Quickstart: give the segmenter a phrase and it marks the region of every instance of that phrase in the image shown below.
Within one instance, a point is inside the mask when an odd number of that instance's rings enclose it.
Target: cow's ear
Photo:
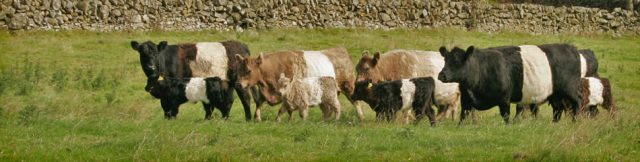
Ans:
[[[363,58],[368,57],[370,57],[369,52],[370,51],[366,50],[362,53],[362,56]]]
[[[135,50],[137,50],[139,46],[139,43],[136,41],[131,41],[130,43],[132,48]]]
[[[380,52],[376,52],[374,55],[373,60],[372,58],[371,66],[374,67],[376,66],[380,58]]]
[[[463,60],[465,60],[474,53],[475,47],[473,46],[469,46],[466,51],[464,56]]]
[[[168,46],[168,42],[166,41],[162,41],[158,44],[157,48],[158,46],[158,51],[162,51],[163,50]]]
[[[259,56],[256,60],[256,64],[260,65],[261,64],[264,57],[264,54],[262,53],[261,52]]]
[[[235,56],[238,61],[242,63],[246,63],[246,58],[245,58],[241,55],[240,54],[236,54]]]
[[[445,46],[441,46],[439,49],[439,51],[441,55],[441,56],[446,57],[447,57],[448,53],[448,52]]]

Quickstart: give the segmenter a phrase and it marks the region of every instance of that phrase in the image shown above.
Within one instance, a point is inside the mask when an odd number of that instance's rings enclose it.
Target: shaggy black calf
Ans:
[[[158,80],[157,84],[150,85],[149,91],[153,96],[161,100],[161,105],[164,111],[164,115],[166,119],[172,119],[176,117],[179,111],[179,106],[187,101],[195,103],[199,101],[203,102],[203,107],[206,113],[205,115],[205,119],[211,119],[212,112],[214,107],[218,108],[221,112],[224,119],[228,119],[230,110],[234,100],[233,94],[233,87],[230,86],[228,81],[224,81],[217,77],[212,77],[208,78],[193,78],[179,79],[171,78],[164,80]]]
[[[434,99],[435,80],[431,77],[421,77],[419,78],[407,79],[379,82],[373,85],[370,79],[362,81],[356,82],[354,92],[351,97],[355,100],[364,100],[376,113],[377,120],[381,120],[385,119],[389,121],[394,118],[397,111],[403,111],[405,116],[405,122],[408,122],[410,109],[414,111],[416,119],[416,123],[420,121],[425,115],[429,118],[431,125],[435,125],[436,121],[432,107]]]
[[[566,44],[549,44],[536,46],[531,45],[495,47],[484,49],[475,49],[472,45],[466,50],[455,47],[450,51],[441,46],[440,51],[445,59],[445,65],[438,78],[445,82],[458,82],[460,87],[462,108],[460,122],[464,121],[471,109],[486,110],[499,105],[501,115],[506,124],[509,120],[510,103],[516,103],[528,105],[549,101],[553,108],[554,123],[559,120],[565,108],[562,101],[568,101],[573,109],[574,117],[581,104],[580,77],[581,73],[580,60],[577,48]]]

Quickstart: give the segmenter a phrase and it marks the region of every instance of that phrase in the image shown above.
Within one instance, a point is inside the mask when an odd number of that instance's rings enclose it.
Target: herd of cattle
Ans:
[[[466,50],[456,47],[449,49],[442,47],[438,51],[394,50],[382,54],[378,52],[372,55],[366,50],[354,68],[351,56],[344,47],[340,47],[316,51],[282,51],[251,57],[248,47],[244,44],[236,41],[191,43],[169,45],[165,40],[157,44],[150,41],[143,42],[131,41],[131,47],[139,53],[141,66],[147,78],[145,90],[160,100],[166,120],[175,118],[179,111],[179,106],[186,102],[202,102],[205,112],[205,119],[210,119],[214,107],[220,110],[223,118],[227,119],[234,100],[233,91],[235,90],[243,106],[246,120],[251,120],[250,98],[254,100],[256,106],[253,120],[261,121],[261,107],[265,102],[271,105],[282,104],[277,116],[278,122],[285,111],[291,120],[293,111],[299,111],[302,121],[306,119],[309,106],[320,106],[324,120],[340,119],[341,109],[337,94],[344,94],[355,108],[359,118],[363,120],[363,112],[358,101],[365,101],[375,112],[378,120],[391,120],[399,110],[403,113],[405,122],[409,122],[412,115],[417,123],[426,116],[432,125],[449,114],[453,117],[458,106],[461,106],[460,122],[464,121],[472,110],[485,110],[498,106],[504,121],[509,123],[510,103],[517,103],[516,119],[526,107],[536,115],[539,105],[548,102],[553,109],[553,122],[559,121],[565,109],[571,112],[574,121],[579,113],[584,112],[589,116],[597,115],[597,106],[603,106],[612,116],[616,109],[613,101],[609,80],[598,76],[598,63],[592,50],[577,50],[573,45],[559,44],[505,46],[480,49],[470,45]],[[437,106],[437,115],[432,106]]]

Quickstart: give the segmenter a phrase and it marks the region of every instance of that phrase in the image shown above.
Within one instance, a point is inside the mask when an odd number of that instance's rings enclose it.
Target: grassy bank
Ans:
[[[138,161],[283,161],[290,158],[299,161],[415,161],[438,160],[505,161],[517,160],[538,161],[630,161],[640,158],[640,112],[638,108],[640,93],[640,58],[637,54],[640,49],[638,37],[613,38],[608,36],[533,35],[512,33],[499,33],[493,34],[452,30],[394,30],[390,31],[355,29],[326,30],[279,29],[263,31],[247,31],[242,33],[209,31],[193,32],[124,32],[98,33],[78,31],[68,32],[29,32],[12,35],[0,30],[0,155],[0,161],[85,161],[89,160]],[[259,123],[244,121],[241,105],[237,100],[232,109],[230,121],[222,121],[217,110],[212,121],[203,120],[204,112],[199,104],[183,104],[177,120],[167,121],[163,119],[159,101],[144,92],[145,77],[139,66],[138,54],[129,47],[130,40],[144,40],[179,42],[217,41],[234,38],[249,45],[253,55],[280,50],[328,48],[339,45],[346,46],[356,62],[363,50],[378,51],[400,48],[436,51],[441,45],[466,47],[470,45],[481,47],[518,44],[571,43],[580,48],[591,48],[600,60],[600,74],[611,79],[614,89],[613,93],[619,107],[618,118],[611,120],[602,115],[595,119],[582,119],[574,124],[565,116],[561,123],[552,124],[550,107],[542,107],[540,119],[526,119],[504,126],[497,109],[479,112],[476,120],[461,127],[449,119],[431,128],[426,122],[416,125],[405,125],[397,123],[375,123],[372,110],[365,106],[366,120],[359,122],[351,105],[342,96],[343,120],[330,123],[321,122],[318,108],[312,108],[308,122],[272,123],[278,107],[267,107],[262,114],[267,121]]]

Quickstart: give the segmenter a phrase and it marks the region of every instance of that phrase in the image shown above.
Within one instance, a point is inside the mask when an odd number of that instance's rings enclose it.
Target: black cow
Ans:
[[[238,84],[237,79],[238,64],[235,55],[237,54],[248,57],[250,53],[249,49],[245,44],[235,41],[213,42],[205,43],[169,45],[166,41],[162,41],[157,45],[149,41],[142,43],[135,41],[131,41],[131,45],[134,50],[138,51],[142,68],[147,78],[147,84],[144,90],[149,91],[149,86],[155,84],[159,78],[178,78],[201,77],[220,77],[221,79],[230,81],[237,93],[243,105],[246,120],[249,121],[251,117],[249,98],[249,89],[244,89]],[[257,101],[260,98],[254,96]],[[254,86],[251,90],[256,90]]]
[[[355,100],[364,100],[376,113],[377,120],[382,120],[386,118],[388,121],[395,118],[396,112],[402,110],[405,116],[405,122],[408,122],[409,113],[410,107],[414,111],[416,119],[416,123],[420,121],[425,115],[429,118],[431,125],[434,126],[436,122],[433,109],[431,107],[434,100],[434,95],[435,83],[433,77],[419,77],[421,78],[404,79],[400,80],[377,82],[379,83],[372,84],[372,80],[368,79],[356,82],[354,92],[351,97]]]
[[[564,108],[561,100],[569,101],[573,110],[574,118],[581,103],[580,80],[580,58],[575,47],[565,44],[549,44],[536,46],[529,45],[519,46],[506,46],[483,49],[475,49],[472,45],[466,50],[456,47],[449,51],[443,46],[439,49],[445,60],[445,65],[438,78],[445,82],[460,82],[461,100],[462,109],[460,124],[466,118],[472,107],[481,110],[486,110],[499,105],[501,115],[508,124],[510,111],[509,104],[514,103],[528,104],[541,103],[548,100],[553,108],[554,123],[560,120]]]
[[[596,57],[592,50],[588,49],[582,49],[577,51],[580,53],[581,73],[581,78],[588,77],[598,77],[598,67],[599,65]],[[516,119],[520,117],[524,109],[527,108],[531,111],[531,114],[535,117],[533,118],[537,118],[538,108],[541,103],[537,103],[539,104],[532,104],[524,106],[525,105],[519,104],[517,105],[516,110]],[[569,106],[564,106],[567,107]]]
[[[214,77],[210,78],[169,78],[155,82],[149,86],[149,93],[153,96],[161,100],[161,105],[164,111],[164,115],[166,119],[174,119],[179,111],[179,106],[187,101],[194,102],[203,102],[203,107],[206,113],[205,115],[205,119],[211,119],[212,112],[214,107],[218,108],[221,112],[224,119],[228,119],[230,110],[234,99],[233,96],[233,88],[229,86],[229,82],[221,80],[219,77]]]

